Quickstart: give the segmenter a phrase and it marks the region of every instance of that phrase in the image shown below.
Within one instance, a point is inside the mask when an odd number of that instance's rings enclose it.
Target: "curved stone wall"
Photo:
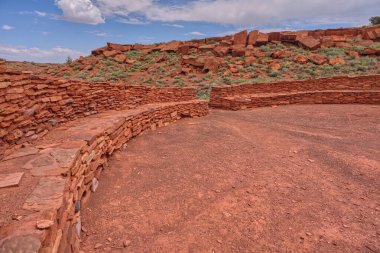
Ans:
[[[82,81],[35,76],[29,73],[23,72],[0,71],[0,158],[9,149],[27,142],[30,142],[42,137],[51,129],[61,123],[83,117],[109,110],[116,110],[131,109],[141,105],[153,103],[183,101],[187,101],[195,99],[196,90],[189,88],[159,88],[140,86],[130,86],[124,83],[87,83]]]
[[[236,110],[240,109],[287,104],[312,104],[316,103],[339,104],[349,103],[374,104],[380,103],[380,75],[369,75],[371,76],[349,77],[340,77],[313,79],[298,81],[286,81],[270,83],[250,84],[231,86],[221,86],[213,87],[211,93],[210,106],[216,108]]]
[[[107,159],[113,152],[121,147],[132,138],[139,135],[147,130],[154,130],[184,117],[194,117],[203,116],[208,113],[208,105],[206,101],[193,100],[189,101],[142,105],[135,109],[107,112],[63,124],[54,129],[48,134],[31,145],[20,149],[5,158],[0,164],[3,173],[9,171],[10,178],[15,177],[22,179],[20,186],[7,189],[6,195],[13,204],[9,208],[5,222],[0,219],[0,252],[37,252],[56,253],[79,252],[79,243],[81,231],[81,212],[92,193],[96,191],[100,178],[100,174],[107,166]]]

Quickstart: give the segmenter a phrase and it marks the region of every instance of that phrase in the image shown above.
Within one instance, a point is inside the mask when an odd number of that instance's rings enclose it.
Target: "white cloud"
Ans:
[[[166,23],[161,25],[166,26],[178,28],[184,28],[184,26],[183,25],[175,24]]]
[[[94,25],[104,23],[105,21],[100,10],[89,0],[56,0],[57,6],[62,10],[64,19],[73,22],[81,23],[90,24]]]
[[[176,21],[180,20],[187,21],[203,21],[223,24],[244,25],[261,25],[280,24],[285,20],[293,19],[306,20],[302,22],[308,22],[306,19],[312,22],[322,19],[326,19],[327,23],[336,18],[340,18],[343,22],[356,20],[359,22],[367,19],[370,15],[380,11],[380,7],[379,0],[335,0],[333,3],[329,0],[268,0],[264,1],[260,0],[196,0],[183,5],[169,6],[155,6],[159,8],[150,8],[146,10],[145,14],[150,20],[167,21]]]
[[[164,3],[158,0],[56,0],[57,5],[63,12],[65,19],[71,21],[92,24],[104,23],[105,18],[124,18],[125,23],[139,24],[147,22],[141,20],[166,22],[187,21],[194,21],[207,22],[240,26],[251,26],[255,25],[264,26],[283,26],[284,22],[295,23],[299,25],[312,24],[345,24],[358,25],[368,23],[368,18],[380,12],[380,7],[379,0],[336,0],[333,2],[329,0],[222,0],[202,0],[182,1],[176,4],[170,3]]]
[[[10,30],[13,30],[14,28],[14,27],[7,25],[2,25],[1,28],[3,30],[8,30],[6,31]]]
[[[36,11],[38,10],[34,11],[35,14],[40,17],[44,17],[48,15],[47,14],[46,12]]]
[[[129,17],[125,18],[121,18],[117,19],[118,22],[126,24],[137,25],[142,25],[149,24],[149,22],[144,21],[140,19],[132,17]]]
[[[198,36],[202,36],[206,35],[202,33],[197,31],[192,31],[194,32],[190,32],[184,35],[190,36],[188,35]]]
[[[78,51],[58,46],[53,48],[46,49],[42,49],[35,47],[16,46],[8,45],[0,45],[0,57],[8,60],[23,61],[45,62],[56,63],[60,63],[65,62],[66,58],[69,56],[75,59],[80,56],[85,55],[85,53]]]

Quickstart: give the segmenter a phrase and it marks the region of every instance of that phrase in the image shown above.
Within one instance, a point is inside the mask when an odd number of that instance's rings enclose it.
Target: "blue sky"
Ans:
[[[81,55],[88,55],[91,50],[102,46],[109,42],[128,44],[133,43],[141,43],[146,44],[174,40],[182,40],[231,34],[239,30],[248,29],[259,29],[265,31],[310,29],[357,26],[368,24],[368,18],[380,14],[380,0],[254,0],[0,0],[0,57],[10,60],[23,60],[39,62],[64,62],[68,55],[75,58]]]

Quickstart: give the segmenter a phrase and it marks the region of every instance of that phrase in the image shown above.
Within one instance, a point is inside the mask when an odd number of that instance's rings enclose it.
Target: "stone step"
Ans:
[[[79,242],[81,227],[80,211],[98,186],[101,173],[107,166],[107,158],[116,150],[121,148],[126,142],[148,130],[153,130],[167,125],[184,117],[197,117],[206,115],[208,111],[208,105],[207,101],[194,100],[190,101],[143,105],[133,110],[117,111],[109,111],[66,123],[54,129],[31,145],[14,152],[0,162],[0,195],[5,196],[2,200],[2,209],[6,211],[0,213],[0,252],[79,252]]]
[[[251,108],[274,106],[293,104],[356,104],[380,104],[380,90],[325,90],[321,91],[309,91],[291,92],[269,93],[246,94],[237,96],[225,97],[222,98],[222,108],[236,110]]]

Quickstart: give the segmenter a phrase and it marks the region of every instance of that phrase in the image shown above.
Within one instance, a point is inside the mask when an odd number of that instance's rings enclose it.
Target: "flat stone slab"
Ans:
[[[26,156],[37,154],[39,151],[39,149],[32,147],[27,147],[19,149],[17,151],[9,155],[3,159],[4,161],[13,159]]]
[[[30,169],[33,176],[57,176],[67,174],[69,170],[72,166],[80,151],[78,148],[67,149],[55,148],[50,148],[40,152],[39,156],[31,160],[24,164],[23,169]]]
[[[49,209],[58,209],[61,205],[62,200],[65,186],[65,179],[60,177],[42,177],[37,185],[27,199],[24,205],[23,204],[23,209],[37,211]]]
[[[14,186],[18,186],[20,182],[22,177],[25,174],[22,172],[16,172],[18,173],[4,174],[0,174],[0,188],[10,187]]]
[[[0,241],[0,252],[20,252],[37,253],[41,246],[41,242],[40,241],[36,236],[32,235],[16,235],[18,236],[13,236],[2,241]]]

